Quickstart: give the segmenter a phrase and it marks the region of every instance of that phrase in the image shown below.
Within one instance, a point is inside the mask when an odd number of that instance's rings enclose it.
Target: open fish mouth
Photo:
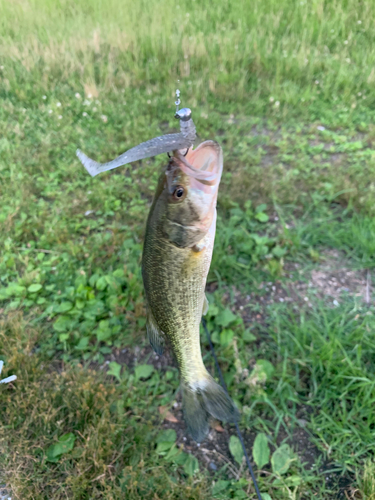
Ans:
[[[201,183],[210,186],[218,185],[221,178],[223,167],[223,157],[221,147],[214,141],[205,141],[199,145],[196,149],[192,149],[183,157],[179,151],[174,158],[178,166],[185,174]]]

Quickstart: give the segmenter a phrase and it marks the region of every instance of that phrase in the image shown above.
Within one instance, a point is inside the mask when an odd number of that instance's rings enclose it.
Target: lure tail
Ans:
[[[239,421],[239,412],[231,399],[220,385],[210,376],[205,380],[194,385],[194,387],[185,383],[182,384],[183,410],[185,422],[189,433],[196,442],[202,442],[209,432],[208,418],[211,416],[218,420],[233,423]]]
[[[103,164],[97,162],[88,157],[81,151],[77,149],[76,154],[83,165],[91,176],[93,177],[101,173],[130,163],[138,160],[147,158],[171,151],[189,148],[193,145],[196,137],[196,131],[195,126],[191,117],[191,110],[188,108],[184,108],[176,112],[175,117],[180,120],[180,133],[168,134],[151,139],[132,148],[119,156],[113,160]]]

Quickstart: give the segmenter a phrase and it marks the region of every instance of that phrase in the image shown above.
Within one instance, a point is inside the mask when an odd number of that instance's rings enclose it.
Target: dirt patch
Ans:
[[[161,370],[165,370],[169,367],[178,367],[171,351],[167,348],[161,356],[157,355],[150,346],[146,345],[147,346],[120,349],[116,349],[111,353],[105,356],[105,361],[100,365],[97,363],[90,366],[94,369],[104,369],[110,362],[114,361],[131,370],[138,364],[142,364],[145,363],[153,365],[155,369]]]
[[[309,285],[316,289],[321,297],[327,296],[339,299],[343,294],[359,297],[366,302],[370,303],[371,283],[371,276],[369,271],[363,270],[353,270],[348,267],[342,254],[336,250],[332,250],[323,254],[324,261],[319,267],[311,272],[311,277]]]
[[[288,291],[289,300],[296,300],[300,302],[307,302],[309,306],[314,296],[319,299],[328,300],[328,304],[332,304],[332,306],[338,306],[341,300],[344,300],[349,297],[354,297],[368,304],[371,302],[372,284],[372,279],[370,271],[363,269],[352,270],[344,255],[336,250],[329,250],[322,253],[322,261],[318,264],[309,272],[304,272],[305,275],[303,279],[284,284],[284,289]],[[301,266],[298,264],[288,263],[285,270],[295,273],[302,274]]]
[[[322,295],[333,297],[337,299],[344,293],[348,293],[351,295],[361,297],[364,299],[368,296],[367,289],[367,280],[364,272],[359,272],[343,269],[340,271],[335,271],[328,269],[326,270],[322,269],[320,270],[313,270],[311,276],[311,282],[314,288],[315,288],[322,292]]]
[[[343,255],[339,251],[331,250],[322,254],[322,262],[318,264],[311,270],[303,270],[301,264],[286,262],[284,270],[285,274],[284,278],[273,282],[262,282],[258,285],[257,290],[244,296],[241,291],[233,287],[224,294],[224,300],[232,304],[231,309],[241,315],[245,323],[260,324],[264,326],[267,322],[267,306],[277,303],[289,303],[292,309],[297,310],[304,306],[312,307],[314,298],[325,300],[333,307],[337,307],[342,301],[349,297],[354,297],[370,305],[372,298],[372,278],[369,270],[354,270],[350,268]],[[208,292],[213,292],[217,286],[216,282],[208,285]],[[257,305],[256,309],[251,307]]]

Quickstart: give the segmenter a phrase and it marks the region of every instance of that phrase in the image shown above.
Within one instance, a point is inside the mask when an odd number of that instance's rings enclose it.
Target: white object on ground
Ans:
[[[16,375],[12,375],[2,380],[0,380],[0,384],[4,383],[8,383],[13,381],[17,379],[17,377]],[[1,359],[0,361],[0,376],[2,371],[2,370],[4,363]],[[1,497],[0,499],[1,500]]]

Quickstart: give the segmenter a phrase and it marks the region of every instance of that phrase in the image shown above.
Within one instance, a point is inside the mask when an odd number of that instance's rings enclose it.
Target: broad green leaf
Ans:
[[[258,212],[260,213],[256,213],[255,218],[261,222],[267,222],[269,219],[268,215],[262,212]]]
[[[11,284],[11,285],[3,290],[4,295],[9,296],[9,297],[14,295],[15,296],[19,296],[21,295],[25,292],[26,288],[26,287],[16,284]]]
[[[65,302],[63,302],[57,307],[56,312],[62,313],[67,312],[71,310],[73,306],[71,302],[67,301]]]
[[[284,474],[289,470],[290,464],[292,460],[291,455],[291,450],[289,444],[283,444],[274,452],[271,459],[272,467],[273,472],[277,474]]]
[[[277,245],[272,250],[273,255],[274,255],[279,258],[283,257],[286,253],[287,251],[288,250]]]
[[[59,442],[62,446],[63,451],[61,452],[65,453],[72,450],[73,449],[76,438],[74,434],[72,433],[67,433],[59,438]]]
[[[258,433],[254,442],[253,449],[253,457],[255,462],[260,469],[269,462],[270,456],[270,451],[267,438],[264,433]]]
[[[272,500],[271,496],[267,493],[263,492],[261,494],[262,500]]]
[[[78,350],[86,350],[88,346],[89,342],[89,337],[82,337],[79,341],[79,342],[75,348]]]
[[[234,332],[233,331],[229,329],[224,329],[220,334],[220,343],[222,346],[226,346],[230,344],[234,336]]]
[[[287,486],[298,486],[301,484],[302,480],[303,479],[299,476],[295,475],[290,475],[292,476],[288,476],[285,480],[285,484],[287,484]]]
[[[142,365],[138,365],[135,369],[135,376],[137,380],[141,378],[148,379],[150,376],[154,370],[154,368],[152,365],[144,364]]]
[[[253,334],[247,329],[248,330],[245,330],[242,337],[245,342],[252,342],[256,340],[258,338]]]
[[[101,320],[99,323],[98,327],[101,329],[105,330],[111,327],[110,326],[109,320]]]
[[[164,442],[175,442],[177,437],[176,431],[173,429],[167,429],[158,434],[156,441],[157,443]]]
[[[267,205],[263,203],[263,204],[258,205],[255,210],[257,214],[258,213],[263,212],[267,209]]]
[[[174,459],[180,452],[179,448],[174,444],[171,448],[167,454],[164,458],[166,460],[174,460]]]
[[[170,442],[166,441],[165,442],[161,442],[157,444],[156,452],[160,454],[165,454],[162,452],[168,451],[174,446],[174,442]]]
[[[104,301],[97,300],[93,299],[95,300],[90,300],[86,305],[84,312],[84,317],[89,320],[94,318],[103,314],[105,310],[105,306],[103,302]]]
[[[61,448],[59,444],[54,444],[56,445],[52,445],[46,450],[47,461],[50,462],[56,463],[61,455],[61,451],[60,453]]]
[[[113,361],[109,363],[109,369],[107,372],[108,375],[113,375],[120,383],[121,381],[120,373],[121,371],[122,366],[118,363]]]
[[[212,494],[215,495],[221,492],[222,492],[231,484],[230,481],[222,480],[218,480],[215,484],[212,489]]]
[[[109,339],[112,335],[112,331],[110,328],[104,329],[101,328],[97,329],[96,333],[98,341],[104,341]]]
[[[94,274],[90,277],[89,282],[90,286],[93,287],[94,287],[96,283],[99,278],[99,275],[98,274]]]
[[[227,308],[223,310],[216,316],[216,323],[224,328],[226,328],[230,323],[234,322],[237,318],[232,312],[230,309]]]
[[[272,364],[267,360],[257,360],[256,364],[249,377],[248,381],[251,385],[262,384],[271,378],[275,370]]]
[[[84,308],[86,304],[86,301],[82,299],[78,298],[75,303],[75,305],[76,309],[80,310]]]
[[[28,292],[33,293],[35,293],[41,290],[42,289],[42,285],[40,284],[33,284],[28,287]]]
[[[18,298],[17,300],[11,301],[8,305],[8,309],[16,309],[18,308],[20,304],[20,300]]]
[[[274,479],[273,484],[275,486],[291,486],[289,487],[298,486],[301,482],[302,480],[303,479],[296,475],[291,475],[293,476],[288,476],[284,478],[283,479],[280,475],[278,478]]]
[[[198,460],[192,455],[190,453],[188,458],[185,462],[183,466],[183,468],[186,474],[191,477],[192,476],[199,470],[199,465]]]
[[[115,278],[120,278],[124,277],[124,273],[125,274],[123,269],[117,269],[112,273]]]
[[[69,433],[60,437],[57,443],[54,444],[49,447],[46,452],[47,457],[47,461],[52,462],[57,462],[61,455],[70,451],[73,449],[76,438],[73,433]]]
[[[269,380],[272,376],[275,370],[274,366],[268,360],[264,360],[260,359],[261,360],[257,360],[256,365],[261,367],[266,375],[266,379]]]
[[[237,436],[232,435],[230,438],[229,447],[231,453],[234,458],[238,464],[242,465],[242,460],[244,456],[243,448],[239,439]]]
[[[185,452],[181,452],[173,458],[174,463],[175,463],[178,465],[182,465],[188,460],[189,456],[189,454]]]
[[[266,236],[260,236],[259,234],[255,233],[251,233],[250,235],[254,240],[255,241],[257,246],[257,250],[261,247],[266,246],[269,242],[270,244],[270,239]]]
[[[156,440],[157,444],[156,452],[160,454],[164,454],[167,451],[171,450],[175,445],[176,437],[177,439],[176,431],[172,429],[168,429],[168,430],[163,431],[158,435]]]
[[[248,500],[248,495],[244,490],[240,489],[241,490],[237,490],[234,495],[234,499],[246,499]]]
[[[60,316],[57,320],[53,325],[54,329],[59,332],[63,332],[71,329],[74,324],[75,324],[75,320],[68,316]]]
[[[211,339],[214,344],[218,344],[220,341],[218,332],[214,331],[211,335]]]
[[[217,306],[213,303],[209,303],[208,316],[212,317],[217,315],[219,312],[219,310]]]
[[[96,281],[96,288],[100,291],[101,291],[105,290],[108,284],[106,278],[103,276]]]
[[[119,285],[114,276],[108,275],[107,276],[106,274],[105,279],[109,286],[113,290],[115,290],[119,288]]]
[[[84,335],[86,335],[84,334],[90,335],[94,329],[96,324],[95,320],[83,320],[78,326],[79,331]]]

